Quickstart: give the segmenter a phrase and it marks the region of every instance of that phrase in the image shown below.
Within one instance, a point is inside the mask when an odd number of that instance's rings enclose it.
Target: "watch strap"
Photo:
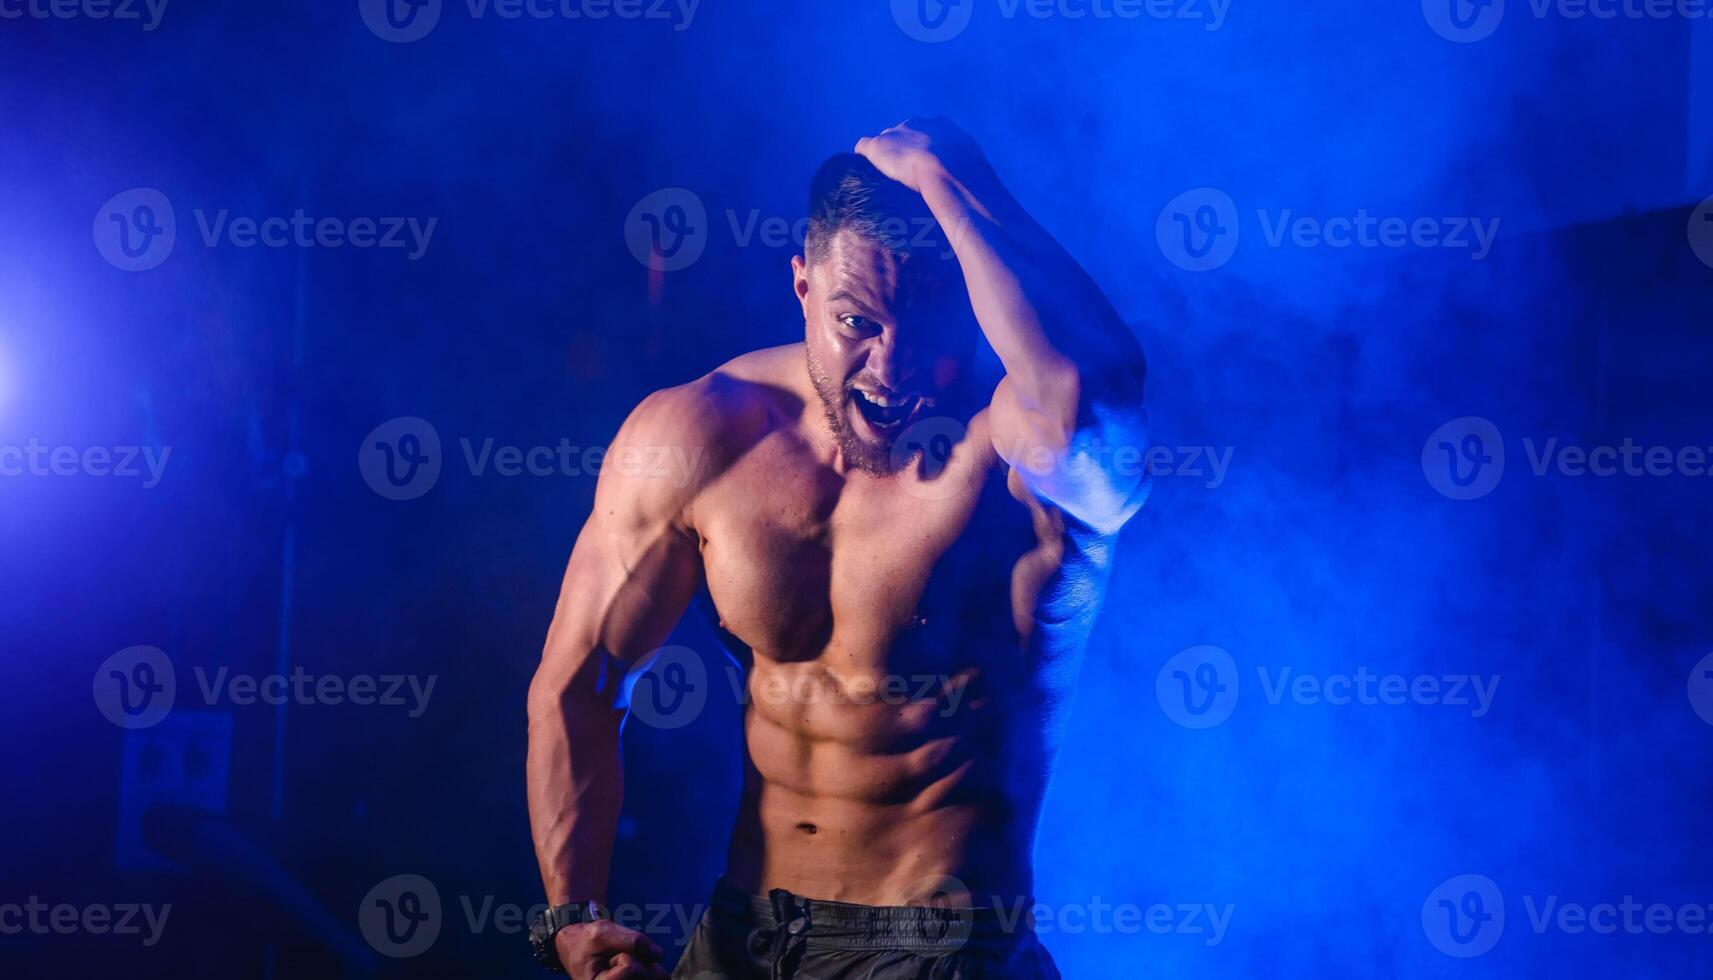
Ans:
[[[564,973],[568,972],[559,960],[555,938],[560,931],[569,926],[611,919],[610,911],[600,903],[592,901],[584,901],[548,907],[536,916],[530,927],[529,938],[537,960],[543,967],[553,972]]]

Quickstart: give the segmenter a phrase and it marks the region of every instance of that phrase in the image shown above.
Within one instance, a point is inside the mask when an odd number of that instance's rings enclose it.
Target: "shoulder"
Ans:
[[[675,463],[687,489],[703,485],[779,424],[791,411],[792,404],[801,400],[801,383],[790,371],[803,375],[801,344],[746,353],[691,382],[655,391],[643,399],[630,414],[609,449],[609,460],[620,463],[650,456]]]
[[[797,358],[789,362],[801,372],[801,344],[746,353],[695,380],[651,393],[634,409],[621,430],[621,440],[628,436],[693,443],[710,448],[758,434],[769,426],[770,415],[781,407],[782,401],[795,393],[798,382],[785,370],[792,351],[797,351]]]

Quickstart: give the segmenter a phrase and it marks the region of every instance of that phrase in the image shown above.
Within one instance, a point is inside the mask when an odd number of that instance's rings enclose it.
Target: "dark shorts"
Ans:
[[[723,879],[716,884],[710,907],[693,933],[672,977],[689,980],[947,980],[1059,978],[1059,973],[1026,919],[1009,920],[999,910],[869,906],[807,899],[776,889],[766,897],[749,896]]]

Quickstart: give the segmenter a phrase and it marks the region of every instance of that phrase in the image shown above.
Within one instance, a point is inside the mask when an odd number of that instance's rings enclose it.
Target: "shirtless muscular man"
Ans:
[[[708,600],[722,637],[747,666],[746,775],[724,875],[673,976],[704,978],[1027,978],[1059,975],[1029,925],[995,907],[1032,895],[1032,843],[1066,708],[1109,574],[1116,534],[1147,496],[1147,473],[1115,464],[1114,447],[1145,449],[1142,349],[1095,282],[1009,194],[975,143],[945,119],[910,119],[825,162],[812,181],[807,237],[790,270],[805,322],[803,342],[740,355],[701,379],[647,396],[619,430],[608,460],[630,448],[678,447],[699,464],[682,480],[606,467],[572,553],[529,700],[528,794],[534,842],[550,908],[533,929],[542,960],[580,980],[667,976],[654,942],[601,916],[622,794],[620,681],[659,646],[694,597]]]

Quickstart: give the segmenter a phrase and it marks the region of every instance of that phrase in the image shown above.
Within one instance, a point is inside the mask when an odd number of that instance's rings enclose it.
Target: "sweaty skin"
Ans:
[[[805,316],[805,342],[741,355],[702,379],[648,396],[625,422],[606,459],[591,516],[576,541],[530,698],[529,803],[538,858],[550,903],[604,899],[622,792],[617,691],[623,674],[660,646],[687,606],[702,593],[731,649],[748,665],[745,784],[729,852],[729,878],[752,895],[779,887],[807,897],[881,906],[930,900],[951,905],[1032,896],[1031,845],[1061,722],[1109,569],[1115,534],[1146,497],[1146,475],[1113,467],[1117,446],[1145,448],[1141,349],[1089,276],[1012,199],[969,138],[943,120],[912,120],[857,145],[880,172],[922,196],[957,261],[892,253],[845,229],[817,260],[793,259],[793,283]],[[661,976],[658,947],[632,931],[605,922],[561,931],[558,951],[574,977]],[[972,366],[977,329],[998,356],[1005,376],[983,390]],[[614,465],[655,459],[668,447],[692,468]],[[872,410],[885,402],[909,409],[897,424]]]

